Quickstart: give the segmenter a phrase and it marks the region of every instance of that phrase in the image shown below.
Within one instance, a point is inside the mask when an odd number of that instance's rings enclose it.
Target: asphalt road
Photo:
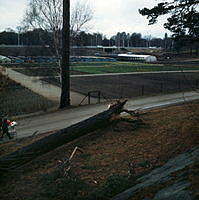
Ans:
[[[18,138],[30,136],[34,134],[34,133],[39,134],[64,128],[83,120],[88,118],[94,115],[107,109],[109,103],[108,102],[100,104],[83,106],[74,108],[56,111],[49,113],[44,114],[30,117],[19,120],[17,120],[18,124],[17,128]],[[148,97],[144,98],[130,99],[125,106],[126,109],[133,110],[139,109],[142,110],[158,107],[166,106],[170,105],[177,104],[194,100],[199,99],[199,93],[195,92],[187,92],[185,93],[180,93],[158,96]]]

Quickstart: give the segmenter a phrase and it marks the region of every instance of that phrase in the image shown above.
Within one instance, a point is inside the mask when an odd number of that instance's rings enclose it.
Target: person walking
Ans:
[[[7,135],[9,139],[13,139],[13,137],[11,137],[10,133],[8,131],[8,126],[10,121],[8,120],[6,119],[8,118],[3,118],[2,121],[1,126],[3,133],[2,134],[1,139],[2,141],[3,137],[5,133]]]

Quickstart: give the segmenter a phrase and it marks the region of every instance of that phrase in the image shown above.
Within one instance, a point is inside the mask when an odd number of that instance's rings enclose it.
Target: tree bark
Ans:
[[[60,108],[62,108],[66,107],[70,105],[70,78],[69,71],[70,65],[69,67],[70,49],[70,0],[63,0],[63,19],[62,38],[62,50],[61,69],[61,93],[60,104]]]
[[[127,100],[120,102],[112,106],[107,110],[80,122],[66,128],[60,130],[51,135],[48,136],[35,142],[16,151],[5,156],[0,158],[0,174],[4,174],[5,172],[9,172],[13,170],[15,170],[27,163],[31,161],[37,157],[42,155],[53,150],[58,147],[86,134],[100,128],[103,128],[107,126],[111,123],[111,119],[113,115],[115,115],[119,114],[123,111],[123,107]]]

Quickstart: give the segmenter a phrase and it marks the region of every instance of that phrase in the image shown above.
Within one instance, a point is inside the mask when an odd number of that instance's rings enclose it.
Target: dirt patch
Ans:
[[[14,70],[25,75],[30,76],[37,76],[35,77],[39,76],[43,77],[47,76],[47,77],[51,76],[55,77],[53,76],[59,76],[60,74],[60,70],[57,66],[57,68],[49,67],[35,67],[29,68],[25,67],[23,68],[16,68],[12,70]],[[85,72],[73,71],[71,69],[70,74],[70,75],[74,75],[89,74]]]
[[[37,67],[27,68],[29,67],[25,67],[23,68],[15,68],[14,70],[25,75],[30,76],[58,76],[59,74],[59,70],[60,72],[59,68],[46,67],[44,68],[45,67],[38,68],[40,67],[35,68]]]
[[[104,183],[105,179],[111,175],[118,174],[127,174],[131,172],[135,175],[142,173],[163,164],[180,153],[186,152],[199,142],[199,137],[198,133],[199,127],[199,103],[191,104],[153,110],[140,117],[145,121],[146,125],[138,130],[132,130],[132,124],[121,121],[119,124],[103,129],[94,132],[59,148],[33,161],[25,167],[23,173],[19,173],[9,177],[0,185],[1,189],[1,200],[20,199],[34,199],[34,197],[41,189],[38,177],[42,174],[52,171],[56,166],[58,160],[68,158],[75,146],[81,147],[85,153],[77,153],[73,159],[72,168],[80,179],[94,187],[99,187]],[[0,144],[1,151],[1,155],[5,154],[45,136],[40,134],[39,138],[26,138],[19,141]],[[129,164],[137,164],[133,170]]]
[[[127,98],[131,98],[141,96],[165,94],[170,93],[177,92],[199,90],[199,73],[188,73],[182,72],[184,73],[170,73],[148,74],[125,75],[107,76],[80,77],[76,77],[71,78],[71,90],[86,95],[90,91],[101,91],[101,94],[107,99]],[[51,77],[44,80],[56,85],[60,87],[59,79]],[[96,97],[94,93],[91,96]]]

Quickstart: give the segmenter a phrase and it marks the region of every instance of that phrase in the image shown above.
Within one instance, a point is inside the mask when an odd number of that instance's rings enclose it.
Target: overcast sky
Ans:
[[[89,27],[90,27],[90,32],[97,32],[102,33],[108,37],[114,35],[118,32],[134,33],[132,32],[142,33],[143,36],[147,35],[151,35],[154,37],[164,37],[165,32],[170,33],[163,28],[163,22],[165,22],[165,18],[160,19],[157,24],[149,26],[146,17],[141,16],[138,12],[138,8],[148,7],[152,7],[157,4],[157,0],[87,0],[94,11],[94,18],[92,22]],[[0,0],[0,32],[8,28],[16,29],[16,28],[20,23],[23,17],[26,7],[28,3],[28,0]],[[77,0],[71,0],[72,5]]]

